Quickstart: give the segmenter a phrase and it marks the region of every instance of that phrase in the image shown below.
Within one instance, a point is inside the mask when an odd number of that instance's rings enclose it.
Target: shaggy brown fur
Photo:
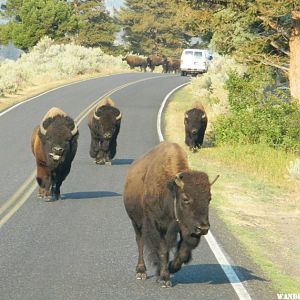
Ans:
[[[157,268],[157,274],[162,281],[164,286],[170,286],[170,272],[177,272],[183,263],[187,263],[191,258],[191,250],[197,246],[200,240],[200,236],[207,233],[209,227],[208,214],[208,206],[210,198],[210,184],[206,173],[189,170],[186,154],[180,146],[174,143],[163,142],[135,161],[130,167],[126,178],[123,196],[125,208],[132,222],[136,235],[139,255],[136,270],[137,279],[146,279],[146,268],[143,256],[144,242],[149,251],[150,257]],[[180,233],[181,239],[177,244],[177,250],[174,260],[170,263],[168,271],[169,251],[176,246],[177,233]]]
[[[204,107],[202,103],[198,101],[197,101],[192,104],[192,108],[195,108],[200,110],[204,112],[205,114],[205,110]]]
[[[74,121],[64,112],[60,108],[53,107],[46,113],[41,122],[41,124],[35,127],[31,136],[31,148],[36,160],[37,170],[37,174],[36,178],[39,185],[38,197],[45,198],[51,201],[53,196],[56,200],[60,198],[60,187],[65,178],[69,174],[72,162],[77,150],[78,129]]]
[[[147,58],[147,64],[148,66],[151,70],[153,72],[156,66],[159,66],[164,64],[166,60],[166,57],[164,56],[160,57],[162,56],[153,55],[149,55]],[[164,73],[164,70],[163,71]]]
[[[202,146],[206,129],[207,127],[208,119],[204,107],[201,102],[196,102],[192,103],[192,108],[186,111],[184,115],[185,135],[185,145],[189,146],[190,150],[194,152],[198,150]]]
[[[98,108],[102,107],[103,106],[108,106],[115,107],[115,104],[111,98],[103,98],[97,105],[96,107],[89,112],[88,117],[88,126],[91,127],[91,125],[93,118],[94,114]]]
[[[145,72],[146,71],[147,63],[146,59],[143,58],[135,55],[129,55],[123,58],[122,57],[122,61],[125,61],[125,59],[128,65],[129,65],[131,69],[134,69],[136,67],[140,67],[140,70]]]
[[[98,104],[88,115],[88,125],[91,134],[90,155],[93,159],[94,157],[97,164],[111,164],[111,160],[112,160],[116,153],[117,141],[117,137],[119,133],[121,121],[121,112],[115,106],[114,102],[109,98],[103,98]]]
[[[42,120],[41,125],[46,119],[51,118],[53,118],[58,115],[65,116],[67,116],[67,114],[59,108],[55,107],[52,107],[44,116]]]

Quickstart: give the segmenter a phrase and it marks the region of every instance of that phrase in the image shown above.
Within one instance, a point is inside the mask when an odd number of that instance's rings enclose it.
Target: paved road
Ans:
[[[61,188],[63,200],[50,203],[36,199],[36,190],[28,199],[7,221],[0,229],[0,299],[126,299],[239,299],[204,239],[193,254],[193,262],[172,277],[174,287],[170,289],[163,289],[158,286],[153,275],[153,269],[149,266],[150,279],[144,282],[134,280],[137,255],[134,233],[123,206],[122,195],[125,174],[130,163],[135,159],[158,143],[156,127],[157,113],[162,100],[171,90],[187,81],[187,77],[146,73],[136,73],[104,77],[67,86],[43,95],[12,110],[0,117],[0,168],[0,208],[34,170],[34,159],[31,153],[29,143],[31,131],[50,107],[58,106],[75,118],[88,106],[113,88],[142,79],[149,79],[128,86],[112,94],[112,98],[123,114],[118,144],[117,154],[112,166],[96,166],[88,155],[90,138],[86,118],[79,125],[79,147],[69,175]],[[259,295],[255,294],[255,283],[261,284],[264,280],[239,264],[236,268],[242,270],[243,280],[253,299],[268,299],[262,290]],[[0,221],[8,215],[9,209],[1,215]],[[218,228],[220,236],[223,228]]]

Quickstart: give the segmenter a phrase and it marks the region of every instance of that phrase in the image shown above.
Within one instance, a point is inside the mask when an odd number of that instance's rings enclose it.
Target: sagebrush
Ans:
[[[115,57],[106,54],[99,48],[87,48],[82,46],[70,44],[56,44],[51,38],[45,37],[28,53],[23,53],[21,57],[16,61],[6,60],[0,63],[0,96],[7,94],[13,94],[24,88],[34,84],[39,83],[44,80],[47,82],[56,80],[69,79],[79,75],[92,73],[107,74],[120,72],[129,70],[122,62],[121,56]]]

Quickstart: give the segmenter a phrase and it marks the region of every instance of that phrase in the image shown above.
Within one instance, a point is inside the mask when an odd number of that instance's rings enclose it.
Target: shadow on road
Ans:
[[[213,284],[228,284],[229,281],[220,265],[218,264],[203,264],[201,265],[196,265],[184,266],[179,272],[174,274],[172,278],[172,285],[181,284],[206,283]],[[241,282],[246,281],[253,280],[262,281],[266,281],[266,280],[253,274],[251,270],[238,266],[231,266],[237,274]]]
[[[112,161],[112,165],[129,165],[135,160],[133,159],[116,159]]]
[[[89,191],[87,192],[82,192],[66,193],[62,195],[62,200],[81,199],[102,198],[105,197],[112,197],[121,196],[123,195],[118,193],[107,191]]]

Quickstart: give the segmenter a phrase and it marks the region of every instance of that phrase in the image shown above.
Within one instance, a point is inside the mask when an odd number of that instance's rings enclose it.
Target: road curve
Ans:
[[[157,114],[162,100],[171,90],[187,81],[187,77],[146,73],[132,73],[105,77],[74,84],[55,90],[17,107],[0,117],[0,141],[1,186],[0,211],[10,197],[29,177],[34,169],[34,161],[29,144],[31,131],[50,107],[58,106],[75,118],[101,96],[122,85],[129,84],[110,95],[123,114],[120,134],[118,140],[117,154],[112,166],[97,166],[88,155],[90,138],[86,118],[79,125],[79,147],[69,175],[61,188],[63,200],[49,203],[36,198],[36,191],[21,191],[28,194],[16,210],[12,212],[0,229],[0,299],[159,299],[239,299],[204,239],[193,253],[193,260],[191,264],[182,268],[172,279],[174,287],[170,289],[161,289],[155,281],[152,267],[148,266],[150,278],[144,282],[135,280],[135,269],[137,254],[134,233],[123,206],[122,195],[125,174],[130,163],[159,142],[156,127]],[[247,281],[258,280],[251,272],[243,279]],[[0,217],[0,222],[12,210],[8,207]]]

